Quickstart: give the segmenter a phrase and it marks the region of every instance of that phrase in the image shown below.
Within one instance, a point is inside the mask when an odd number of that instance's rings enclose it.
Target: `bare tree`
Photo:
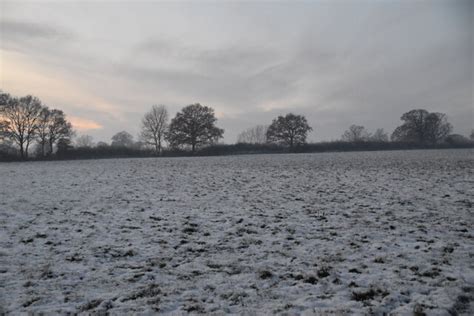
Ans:
[[[370,135],[365,129],[365,127],[352,124],[349,128],[349,129],[345,131],[341,137],[343,141],[350,142],[357,142],[366,141],[369,139]]]
[[[308,132],[313,129],[309,126],[305,117],[301,115],[297,115],[289,113],[284,116],[280,116],[273,120],[271,125],[268,128],[266,136],[268,142],[272,142],[285,144],[291,148],[297,145],[305,144]]]
[[[32,96],[27,96],[20,98],[13,98],[6,94],[2,94],[1,99],[0,97],[2,103],[0,117],[0,125],[2,125],[3,133],[7,138],[11,139],[14,143],[18,145],[20,152],[21,159],[27,159],[29,146],[35,138],[38,126],[39,115],[42,109],[41,101],[37,98]]]
[[[71,123],[66,120],[64,113],[60,110],[55,109],[51,110],[46,107],[43,107],[39,115],[37,133],[37,137],[40,148],[40,154],[43,156],[52,154],[55,146],[60,138],[71,138],[74,134]]]
[[[447,120],[446,114],[440,113],[430,113],[426,119],[426,141],[429,143],[434,144],[444,140],[448,136],[452,130],[452,126]]]
[[[150,111],[146,113],[142,120],[142,128],[140,136],[143,141],[147,144],[154,146],[156,154],[160,154],[162,149],[162,144],[168,125],[168,113],[165,106],[161,105],[160,106],[154,105]]]
[[[39,148],[39,153],[43,158],[46,154],[46,147],[48,143],[49,128],[50,120],[51,113],[47,107],[43,107],[39,114],[38,122],[37,135],[38,142]]]
[[[16,151],[13,147],[13,143],[12,142],[7,135],[7,123],[0,120],[0,158],[4,155],[12,154]],[[1,108],[0,109],[0,115],[1,113]],[[0,102],[0,107],[1,107],[1,103]]]
[[[105,142],[101,141],[99,141],[96,145],[97,148],[105,148],[109,147],[109,144]]]
[[[89,135],[80,135],[80,136],[76,138],[75,143],[76,147],[78,147],[89,148],[94,146],[93,137]]]
[[[129,133],[125,131],[121,131],[113,136],[111,146],[116,147],[126,147],[130,148],[134,146],[133,136]]]
[[[388,142],[389,138],[388,139],[388,134],[385,132],[383,128],[379,128],[370,136],[370,140],[376,142]]]
[[[6,132],[7,128],[7,124],[4,122],[0,122],[0,143],[2,143],[7,141]]]
[[[8,133],[9,123],[4,116],[4,111],[7,105],[10,101],[11,97],[8,93],[4,93],[4,92],[0,90],[0,143],[2,144],[10,141],[8,137]]]
[[[266,133],[267,135],[268,126],[262,125],[257,125],[257,126],[250,128],[249,128],[238,135],[237,142],[240,143],[259,144],[263,144],[267,142],[267,138]]]
[[[49,153],[52,154],[53,152],[54,145],[58,143],[59,139],[63,139],[63,144],[67,138],[70,142],[70,138],[74,136],[75,132],[73,131],[72,124],[66,120],[65,114],[60,110],[54,109],[50,111],[50,118],[48,139],[49,147]]]
[[[444,139],[452,131],[452,125],[448,122],[445,114],[441,113],[431,113],[422,109],[416,109],[403,114],[401,118],[404,122],[402,125],[396,128],[391,137],[395,141],[400,141],[422,143],[429,143],[434,144]]]
[[[224,130],[214,126],[217,120],[214,114],[214,110],[211,108],[197,103],[184,107],[171,121],[166,138],[172,147],[177,148],[181,146],[190,145],[193,154],[198,147],[216,142],[220,138],[222,137]]]

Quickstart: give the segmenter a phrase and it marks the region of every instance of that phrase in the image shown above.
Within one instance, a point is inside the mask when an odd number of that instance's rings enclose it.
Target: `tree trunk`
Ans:
[[[24,150],[23,143],[20,143],[20,154],[22,161],[25,157],[24,156]]]
[[[29,141],[26,142],[25,153],[25,158],[28,159],[28,153],[29,145]]]
[[[53,151],[53,147],[54,143],[53,141],[49,141],[49,155],[52,155]]]
[[[18,144],[20,148],[20,156],[23,161],[25,158],[24,146],[25,142],[23,136],[21,135],[20,134],[18,138],[17,141],[18,139]]]
[[[44,157],[45,157],[45,152],[46,142],[47,141],[43,140],[41,142],[41,156]]]

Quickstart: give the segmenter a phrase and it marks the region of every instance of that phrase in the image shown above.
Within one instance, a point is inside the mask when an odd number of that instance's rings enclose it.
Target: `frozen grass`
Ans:
[[[187,313],[298,313],[335,314],[393,312],[397,314],[472,314],[474,290],[474,215],[473,150],[440,150],[291,155],[268,155],[202,158],[137,159],[0,164],[0,312],[40,312]]]

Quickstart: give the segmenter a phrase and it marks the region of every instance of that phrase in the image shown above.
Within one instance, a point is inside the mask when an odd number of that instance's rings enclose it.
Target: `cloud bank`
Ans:
[[[414,108],[420,108],[447,113],[457,133],[468,134],[474,120],[473,81],[473,3],[469,1],[383,2],[379,1],[270,3],[222,3],[98,2],[33,3],[21,2],[2,2],[0,54],[1,62],[1,88],[17,95],[32,93],[75,118],[78,129],[92,135],[98,140],[109,140],[114,133],[125,129],[137,135],[141,116],[154,104],[166,104],[172,115],[183,106],[197,102],[214,107],[219,117],[219,125],[226,130],[225,142],[234,142],[238,133],[254,124],[269,124],[274,116],[290,112],[305,114],[313,127],[312,140],[337,139],[350,124],[361,124],[372,130],[381,126],[391,132],[398,124],[402,113]]]

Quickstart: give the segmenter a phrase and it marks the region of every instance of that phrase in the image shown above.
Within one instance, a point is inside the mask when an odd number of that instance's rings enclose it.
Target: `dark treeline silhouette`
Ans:
[[[271,153],[300,153],[345,151],[419,149],[452,148],[474,148],[474,129],[469,138],[458,134],[451,134],[452,126],[444,113],[431,113],[422,109],[412,110],[401,115],[402,124],[396,128],[390,137],[381,127],[372,133],[366,130],[364,126],[352,124],[342,135],[340,140],[327,142],[307,143],[307,137],[312,128],[304,116],[291,113],[276,118],[268,125],[260,125],[244,130],[239,136],[236,144],[218,144],[225,131],[216,126],[217,119],[212,108],[197,103],[186,106],[169,121],[168,111],[164,105],[154,105],[144,116],[141,123],[141,130],[137,142],[127,130],[116,133],[111,139],[110,144],[103,142],[95,143],[90,135],[80,135],[74,139],[75,132],[63,111],[49,108],[34,96],[14,97],[0,91],[0,161],[71,159],[92,159],[96,158],[202,156]]]
[[[268,128],[266,134],[267,138],[267,142],[280,144],[287,147],[292,148],[305,144],[306,142],[308,132],[313,129],[309,126],[305,117],[301,115],[297,115],[290,113],[285,116],[280,116],[273,120],[271,125]]]
[[[420,144],[405,142],[378,142],[374,141],[368,142],[325,141],[327,142],[308,143],[298,146],[292,148],[275,144],[249,144],[245,143],[229,144],[219,144],[213,145],[203,148],[194,155],[200,156],[211,156],[230,155],[253,154],[276,153],[311,153],[334,152],[368,151],[389,150],[433,149],[466,148],[474,148],[474,142],[452,144],[447,142],[436,144]],[[178,153],[171,152],[165,152],[165,156],[182,156]]]
[[[33,145],[37,145],[35,155],[37,157],[49,157],[53,156],[55,148],[61,149],[64,145],[69,143],[71,138],[74,134],[71,123],[67,121],[64,113],[60,110],[54,109],[50,109],[37,98],[30,95],[18,98],[11,96],[7,93],[0,92],[0,158],[6,157],[8,159],[16,156],[20,159],[25,160],[29,158],[30,148]]]
[[[197,149],[207,145],[216,143],[218,139],[223,137],[224,130],[215,126],[216,120],[213,109],[209,107],[201,105],[198,103],[184,107],[182,111],[177,113],[175,118],[172,119],[167,132],[165,134],[165,138],[173,150],[190,148],[192,153],[195,153]]]

